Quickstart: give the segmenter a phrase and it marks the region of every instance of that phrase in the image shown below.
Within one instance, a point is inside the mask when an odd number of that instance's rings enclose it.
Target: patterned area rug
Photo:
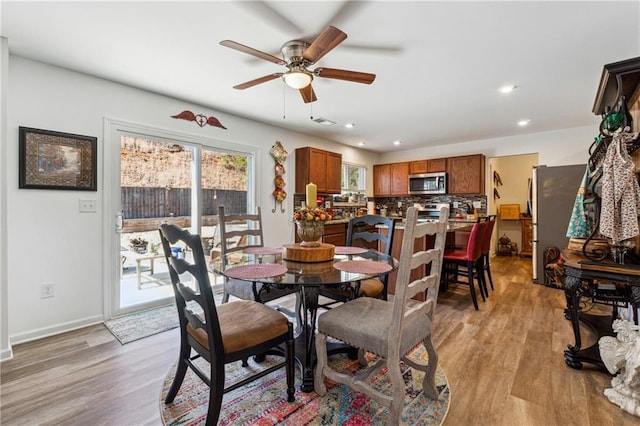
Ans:
[[[363,394],[354,391],[346,386],[327,381],[327,394],[322,398],[314,392],[306,393],[299,390],[300,380],[297,369],[295,402],[291,403],[286,402],[286,383],[284,369],[281,369],[225,395],[218,425],[370,425],[387,424],[387,409]],[[436,401],[424,396],[421,387],[422,373],[403,364],[402,369],[408,387],[402,417],[402,425],[440,425],[447,414],[450,402],[450,390],[444,372],[438,367],[436,381],[440,396]],[[174,402],[168,405],[163,402],[174,377],[174,368],[165,377],[160,402],[161,416],[165,425],[200,425],[205,423],[209,389],[190,369]],[[341,354],[329,358],[335,368],[352,371],[361,368],[357,360],[351,360]],[[227,365],[226,385],[236,382],[246,371],[239,362]],[[385,368],[374,379],[379,389],[390,390],[390,383]],[[279,360],[268,356],[264,363],[258,364],[250,360],[249,371],[261,370]],[[426,360],[427,353],[421,347],[411,356]],[[375,359],[373,355],[368,355],[370,363]]]
[[[118,317],[105,321],[104,324],[111,333],[123,344],[128,343],[153,335],[175,328],[179,326],[178,315],[175,305],[166,305],[161,307],[138,312]]]

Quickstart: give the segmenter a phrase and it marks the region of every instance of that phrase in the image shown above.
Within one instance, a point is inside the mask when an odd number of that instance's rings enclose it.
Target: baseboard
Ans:
[[[97,324],[102,323],[104,319],[102,315],[99,315],[59,324],[12,335],[9,336],[11,345],[14,345],[31,341],[67,332]]]
[[[0,351],[0,363],[4,361],[5,361],[9,360],[13,358],[13,353],[10,345],[9,347]]]

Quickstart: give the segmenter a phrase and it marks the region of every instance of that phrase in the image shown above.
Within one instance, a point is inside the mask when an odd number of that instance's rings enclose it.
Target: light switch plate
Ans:
[[[473,207],[476,208],[481,208],[481,202],[479,201],[474,201],[473,203]]]
[[[80,199],[79,202],[79,212],[84,213],[94,213],[98,210],[97,209],[96,205],[97,203],[95,199]]]

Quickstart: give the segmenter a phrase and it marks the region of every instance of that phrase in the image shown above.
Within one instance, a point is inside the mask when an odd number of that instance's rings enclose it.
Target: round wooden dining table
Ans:
[[[249,248],[244,252],[234,252],[226,255],[226,262],[219,258],[212,262],[211,266],[214,272],[231,279],[247,280],[247,285],[263,284],[268,292],[270,285],[279,288],[297,288],[301,304],[297,317],[302,324],[296,338],[296,359],[302,373],[301,391],[312,392],[314,379],[313,370],[316,362],[315,351],[315,332],[320,288],[325,287],[346,287],[363,280],[390,273],[397,268],[397,260],[390,256],[371,250],[340,246],[335,248],[335,253],[332,260],[321,262],[297,262],[284,259],[282,255],[283,248]],[[330,342],[329,355],[346,351],[347,346]]]

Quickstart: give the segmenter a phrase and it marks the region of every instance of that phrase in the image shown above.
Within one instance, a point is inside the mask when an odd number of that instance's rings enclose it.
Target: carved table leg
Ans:
[[[301,390],[307,393],[313,391],[314,387],[314,366],[316,361],[314,344],[315,336],[316,319],[318,306],[319,292],[319,288],[314,286],[302,287],[300,288],[302,303],[303,330],[297,340],[296,349],[296,353],[302,344],[303,352],[299,358],[302,358],[302,381]]]
[[[578,361],[575,356],[581,347],[581,338],[579,326],[579,307],[581,296],[579,290],[581,279],[573,276],[567,275],[565,278],[565,294],[567,301],[567,306],[565,310],[565,317],[571,321],[573,331],[575,340],[575,345],[568,345],[568,349],[564,351],[565,363],[569,366],[576,369],[582,369],[582,362]]]

